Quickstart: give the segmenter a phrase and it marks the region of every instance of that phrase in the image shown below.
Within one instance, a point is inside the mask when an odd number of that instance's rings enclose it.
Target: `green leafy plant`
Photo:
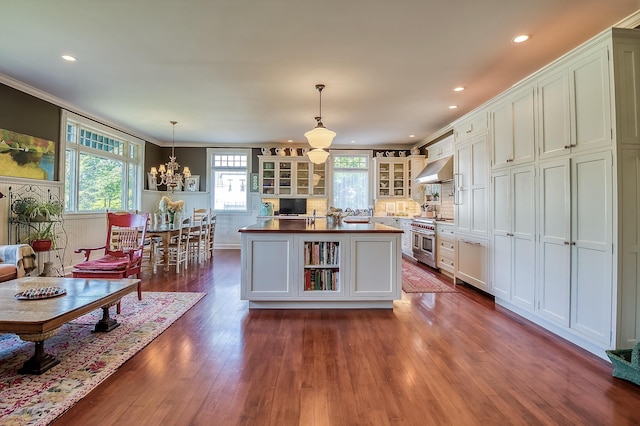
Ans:
[[[52,241],[52,246],[55,247],[55,242],[57,237],[57,233],[54,226],[54,222],[50,222],[46,224],[35,225],[31,225],[31,231],[27,239],[27,243],[31,244],[33,241],[40,240],[48,240]]]
[[[24,213],[27,218],[32,221],[51,221],[61,216],[63,211],[63,206],[61,202],[54,200],[44,200],[40,201],[34,200],[26,204],[25,213]]]

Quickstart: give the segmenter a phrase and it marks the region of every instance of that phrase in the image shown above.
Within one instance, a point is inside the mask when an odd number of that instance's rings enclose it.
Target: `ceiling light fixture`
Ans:
[[[61,55],[62,59],[67,60],[65,61],[75,62],[76,60],[76,58],[70,55]]]
[[[307,154],[311,162],[315,164],[320,164],[325,162],[329,154],[324,149],[330,146],[337,133],[325,128],[322,122],[322,91],[326,86],[322,84],[318,84],[315,86],[319,93],[319,113],[317,117],[315,117],[317,124],[315,128],[309,131],[304,134],[308,141],[310,146],[315,149],[310,150]]]
[[[531,37],[528,35],[519,35],[515,37],[511,40],[515,43],[521,43],[526,41]]]
[[[457,109],[458,107],[458,105],[451,105],[447,108],[452,109]]]
[[[158,185],[166,185],[168,190],[173,192],[178,185],[183,185],[183,177],[188,179],[191,175],[189,167],[185,166],[182,174],[178,173],[180,165],[176,162],[176,158],[174,150],[175,146],[175,127],[176,121],[170,121],[173,127],[172,142],[172,150],[169,163],[161,164],[156,170],[156,167],[151,167],[150,173],[154,178],[159,177],[158,182],[157,180]],[[160,176],[157,175],[159,171]]]
[[[465,90],[465,87],[461,86],[459,86],[452,89],[456,92],[460,92]]]

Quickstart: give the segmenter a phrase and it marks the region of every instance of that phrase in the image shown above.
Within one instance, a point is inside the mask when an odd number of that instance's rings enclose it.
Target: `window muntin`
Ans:
[[[140,156],[142,141],[126,138],[126,134],[115,135],[103,130],[99,124],[75,115],[65,117],[65,140],[66,144],[65,171],[65,208],[67,212],[94,212],[119,209],[134,210],[139,206],[139,174],[142,166]]]
[[[332,206],[339,208],[367,209],[370,204],[370,190],[369,179],[370,173],[369,168],[370,160],[370,156],[366,154],[334,154],[332,162]]]
[[[227,212],[236,211],[246,212],[248,209],[248,167],[249,153],[245,151],[238,151],[214,152],[212,156],[212,178],[213,206],[214,210]]]

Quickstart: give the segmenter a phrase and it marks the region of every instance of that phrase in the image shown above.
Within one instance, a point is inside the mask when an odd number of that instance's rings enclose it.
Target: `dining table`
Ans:
[[[178,236],[180,233],[180,227],[173,224],[149,224],[149,225],[146,231],[146,237],[151,239],[151,254],[154,273],[156,268],[154,255],[156,251],[157,239],[160,239],[164,247],[168,247],[172,238]],[[163,258],[164,270],[169,270],[169,259],[168,250],[163,250]],[[198,231],[200,230],[200,226],[191,224],[190,228],[191,232]]]

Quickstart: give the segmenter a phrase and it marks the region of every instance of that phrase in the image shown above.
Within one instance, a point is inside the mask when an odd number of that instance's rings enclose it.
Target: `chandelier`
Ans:
[[[189,168],[185,166],[181,175],[178,171],[180,166],[176,161],[175,150],[175,127],[176,121],[170,121],[173,127],[172,142],[172,148],[171,155],[168,163],[162,164],[156,169],[156,167],[151,167],[150,173],[157,182],[158,185],[166,185],[168,190],[172,192],[174,191],[176,187],[183,184],[183,178],[189,178],[191,175]]]
[[[317,123],[316,127],[304,134],[308,141],[310,146],[315,149],[310,150],[307,154],[311,162],[315,164],[320,164],[325,162],[329,154],[324,148],[328,148],[331,144],[333,139],[336,135],[336,133],[328,129],[326,129],[322,122],[321,109],[322,108],[321,95],[322,91],[326,86],[322,84],[318,84],[315,86],[319,93],[319,115],[315,119]]]

